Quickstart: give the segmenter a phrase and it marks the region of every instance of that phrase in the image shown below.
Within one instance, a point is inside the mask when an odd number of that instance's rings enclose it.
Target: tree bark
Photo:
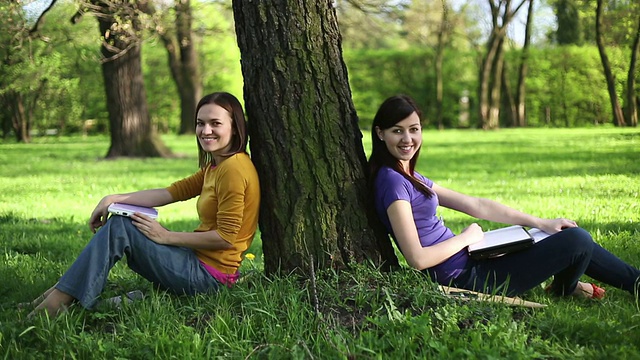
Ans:
[[[609,95],[612,108],[613,121],[615,126],[626,126],[622,110],[620,106],[615,86],[615,77],[612,72],[610,63],[605,49],[602,31],[602,20],[604,8],[603,0],[597,0],[596,17],[596,41],[604,71]]]
[[[110,126],[111,144],[106,157],[159,157],[171,155],[169,149],[165,147],[153,130],[148,110],[141,66],[141,47],[138,35],[140,27],[137,3],[132,3],[126,0],[120,1],[104,1],[95,3],[97,12],[100,32],[103,37],[101,51],[104,59],[102,64]]]
[[[637,64],[638,54],[640,50],[640,18],[639,16],[637,24],[636,32],[631,50],[631,57],[627,79],[626,100],[626,118],[628,121],[630,126],[637,126],[638,120],[636,91],[635,80],[635,76]]]
[[[259,1],[233,0],[233,7],[238,44],[241,51],[245,101],[249,124],[251,154],[261,180],[262,196],[260,227],[267,273],[299,271],[307,274],[313,265],[320,268],[342,268],[368,258],[376,264],[398,265],[392,246],[376,218],[368,191],[365,171],[366,163],[361,134],[348,83],[347,70],[342,58],[341,41],[335,11],[328,0],[287,0]]]

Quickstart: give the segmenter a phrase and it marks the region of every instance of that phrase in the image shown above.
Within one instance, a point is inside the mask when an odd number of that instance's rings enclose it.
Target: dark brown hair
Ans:
[[[223,108],[229,113],[232,120],[232,129],[234,130],[231,139],[231,145],[229,151],[221,156],[227,157],[240,152],[246,152],[247,140],[246,121],[242,107],[238,99],[230,93],[224,92],[217,92],[207,95],[202,98],[197,105],[195,115],[195,124],[197,124],[197,115],[201,107],[210,104],[214,104]],[[211,165],[213,160],[212,154],[203,150],[197,138],[196,140],[198,146],[199,164],[200,168],[204,168]]]
[[[387,166],[393,169],[402,175],[414,185],[417,189],[428,197],[433,196],[433,191],[427,187],[424,183],[415,178],[414,173],[415,165],[419,156],[420,148],[417,149],[416,152],[409,162],[409,173],[405,172],[399,160],[392,155],[387,148],[385,143],[379,139],[377,134],[376,129],[385,130],[392,127],[415,112],[422,122],[422,113],[412,98],[406,95],[398,95],[386,99],[381,105],[374,118],[372,125],[371,134],[372,152],[368,160],[369,170],[369,179],[371,186],[381,167]]]

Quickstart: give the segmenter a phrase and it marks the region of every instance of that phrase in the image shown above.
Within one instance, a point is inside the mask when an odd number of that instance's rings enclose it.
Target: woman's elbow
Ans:
[[[429,265],[425,259],[415,258],[417,257],[413,257],[409,258],[406,258],[408,265],[417,270],[421,271],[426,269],[431,266],[429,266]]]

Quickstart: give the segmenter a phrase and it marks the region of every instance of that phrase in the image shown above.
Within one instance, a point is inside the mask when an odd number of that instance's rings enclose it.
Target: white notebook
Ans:
[[[536,228],[528,230],[521,226],[517,225],[484,232],[484,239],[479,242],[473,244],[468,247],[469,255],[478,259],[490,258],[499,256],[524,249],[549,236],[550,235],[541,230]]]

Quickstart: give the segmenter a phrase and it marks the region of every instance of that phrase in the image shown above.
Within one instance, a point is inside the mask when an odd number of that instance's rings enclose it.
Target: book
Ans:
[[[551,235],[541,230],[533,227],[529,230],[522,226],[517,225],[484,232],[484,239],[469,246],[468,251],[470,256],[477,259],[493,258],[525,249],[542,240]]]
[[[547,233],[540,229],[536,228],[530,228],[528,231],[534,240],[535,244],[536,243],[548,237],[552,234]]]

